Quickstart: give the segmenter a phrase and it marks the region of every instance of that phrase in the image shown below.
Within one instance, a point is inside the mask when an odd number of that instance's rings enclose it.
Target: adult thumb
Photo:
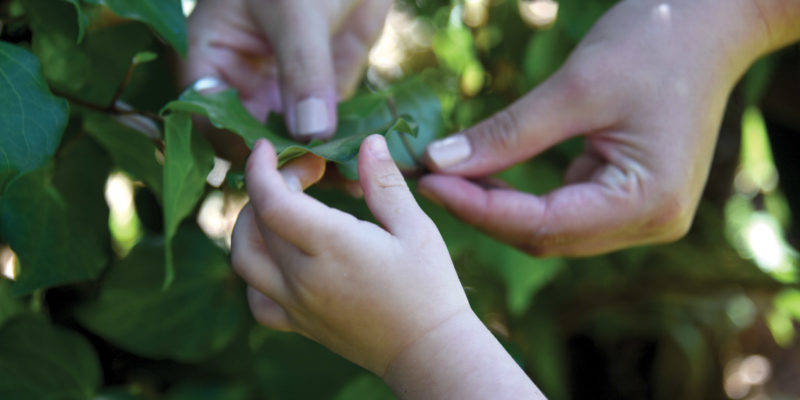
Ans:
[[[253,12],[274,51],[278,67],[281,90],[281,98],[287,125],[293,137],[298,140],[323,139],[330,137],[334,133],[337,122],[336,104],[337,98],[335,75],[331,46],[331,26],[336,16],[330,16],[328,7],[320,7],[317,2],[306,0],[281,0],[270,2],[251,2]]]
[[[498,113],[471,128],[430,144],[425,151],[424,158],[427,165],[434,172],[471,177],[480,177],[497,172],[525,160],[558,143],[581,132],[581,117],[577,110],[580,106],[567,101],[568,94],[552,82],[547,82]]]

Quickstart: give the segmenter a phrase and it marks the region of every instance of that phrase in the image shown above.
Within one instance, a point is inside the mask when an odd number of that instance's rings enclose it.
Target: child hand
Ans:
[[[380,376],[384,375],[393,358],[410,345],[456,316],[473,315],[444,243],[434,224],[420,209],[390,156],[383,137],[374,134],[366,139],[360,149],[358,166],[360,179],[367,204],[381,226],[367,222],[323,204],[300,191],[308,176],[302,178],[303,169],[278,171],[275,151],[269,142],[261,139],[254,148],[246,167],[246,180],[251,202],[241,213],[234,230],[232,256],[234,269],[250,285],[249,300],[252,311],[259,322],[274,329],[297,332],[314,340]]]

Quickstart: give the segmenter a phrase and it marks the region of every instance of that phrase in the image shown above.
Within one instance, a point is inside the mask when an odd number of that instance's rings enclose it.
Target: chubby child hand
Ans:
[[[246,180],[251,202],[240,214],[233,235],[232,259],[235,270],[250,285],[248,297],[255,318],[264,325],[279,330],[297,332],[316,341],[378,375],[384,376],[389,365],[397,355],[450,320],[473,316],[444,242],[434,224],[419,207],[389,153],[383,136],[372,135],[363,142],[359,154],[358,169],[366,203],[380,225],[358,219],[349,214],[329,207],[302,192],[302,188],[319,178],[324,167],[309,156],[278,171],[276,154],[271,144],[263,139],[256,144],[246,167]]]

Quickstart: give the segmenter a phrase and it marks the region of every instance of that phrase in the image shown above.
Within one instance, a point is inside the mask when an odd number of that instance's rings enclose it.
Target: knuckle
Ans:
[[[398,188],[406,188],[407,186],[405,181],[403,177],[398,173],[394,171],[389,171],[376,175],[375,180],[376,185],[383,189]]]
[[[692,219],[691,216],[693,208],[689,197],[681,194],[667,196],[661,201],[648,218],[645,226],[645,230],[655,233],[655,236],[659,237],[665,241],[672,241],[680,239],[687,234],[691,226]]]
[[[575,66],[573,66],[566,71],[562,81],[565,96],[570,99],[580,99],[589,98],[592,91],[596,86],[596,72],[592,69],[588,68],[583,65],[586,63],[579,63]]]
[[[259,202],[258,208],[257,218],[260,223],[269,226],[273,225],[275,221],[285,217],[290,209],[286,203],[286,202],[274,197],[273,197]]]
[[[508,149],[516,149],[520,144],[520,139],[519,130],[520,126],[517,117],[512,113],[508,111],[501,111],[483,123],[479,132],[485,133],[485,138],[491,148]]]

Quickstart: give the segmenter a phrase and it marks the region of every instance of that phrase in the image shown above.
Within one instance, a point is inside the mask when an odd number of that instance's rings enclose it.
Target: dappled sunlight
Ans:
[[[143,234],[140,222],[136,213],[134,201],[134,182],[125,173],[119,172],[115,172],[109,175],[105,188],[105,198],[109,208],[109,227],[112,237],[115,249],[121,257],[127,254],[139,240]]]
[[[0,249],[0,266],[2,275],[7,278],[11,280],[15,280],[18,274],[18,270],[19,266],[18,259],[16,255],[12,249],[8,245],[3,245]]]
[[[728,201],[725,212],[728,235],[734,246],[743,257],[752,259],[760,268],[778,280],[790,282],[796,281],[797,254],[786,241],[784,232],[789,216],[785,198],[778,191],[778,173],[774,163],[765,122],[759,110],[754,107],[749,107],[742,116],[742,136],[739,165],[734,182],[735,193]]]
[[[531,0],[529,1],[519,0],[519,13],[523,20],[528,24],[537,28],[546,28],[553,24],[557,19],[559,8],[559,2],[552,0]]]
[[[464,4],[463,13],[463,20],[465,24],[473,28],[476,28],[485,25],[488,19],[489,11],[488,13],[489,1],[487,0],[466,0]]]
[[[191,15],[195,8],[197,3],[197,0],[181,0],[182,11],[185,16],[187,17]]]
[[[740,160],[740,166],[734,182],[736,190],[740,193],[753,195],[760,192],[769,193],[776,189],[778,181],[778,173],[774,163],[765,123],[763,117],[758,109],[751,107],[744,112],[742,119],[742,136]]]
[[[756,263],[765,270],[774,271],[786,265],[786,253],[779,232],[779,228],[773,217],[767,214],[759,213],[752,216],[750,221],[745,229],[745,239],[750,252],[753,256]]]
[[[724,389],[729,398],[734,399],[740,399],[747,398],[751,399],[756,397],[766,399],[766,395],[760,392],[760,386],[764,385],[770,379],[772,372],[772,366],[769,360],[763,356],[759,355],[751,355],[744,358],[738,358],[731,361],[726,365],[724,375]]]
[[[215,156],[214,161],[214,165],[212,169],[209,173],[207,177],[207,183],[214,187],[219,188],[225,181],[227,174],[230,170],[231,166],[231,162],[221,158]]]
[[[225,193],[221,191],[213,191],[206,197],[201,206],[197,218],[197,222],[200,227],[206,234],[210,238],[226,248],[230,250],[232,233],[237,219],[240,212],[250,199],[243,193]]]
[[[393,7],[389,12],[382,32],[375,44],[369,52],[367,77],[372,84],[383,86],[386,82],[402,77],[405,73],[403,65],[413,54],[430,50],[433,33],[433,28],[429,22]]]

